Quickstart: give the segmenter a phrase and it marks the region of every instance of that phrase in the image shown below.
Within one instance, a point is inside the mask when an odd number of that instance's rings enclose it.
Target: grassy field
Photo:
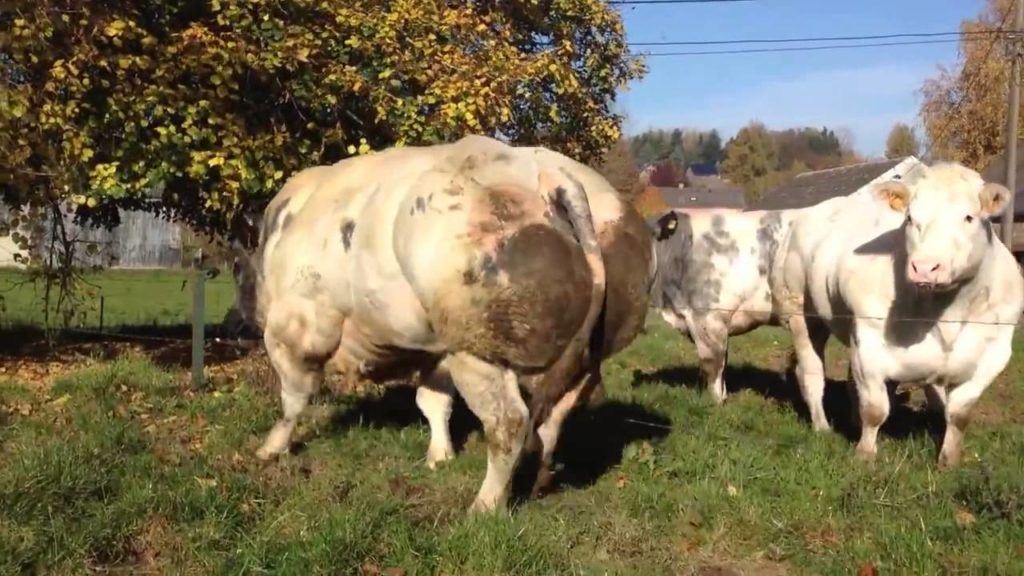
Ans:
[[[91,293],[82,309],[83,316],[75,319],[77,327],[96,328],[100,325],[100,297],[103,297],[103,327],[184,324],[191,322],[192,289],[190,284],[182,284],[191,277],[189,272],[174,270],[114,270],[85,276]],[[43,325],[42,286],[24,283],[25,275],[16,269],[0,269],[0,327],[23,325]],[[230,274],[222,274],[206,283],[206,318],[209,323],[219,322],[234,300],[234,291]]]
[[[812,434],[801,403],[791,404],[796,387],[782,376],[789,344],[780,331],[766,328],[733,340],[728,373],[730,399],[715,408],[699,390],[692,346],[659,322],[651,322],[649,332],[605,366],[608,395],[602,405],[573,415],[566,423],[558,454],[557,493],[520,503],[512,514],[470,519],[465,513],[483,477],[486,455],[478,423],[459,402],[453,419],[458,458],[432,473],[423,462],[429,433],[407,388],[340,399],[321,397],[300,427],[296,452],[270,464],[251,457],[280,410],[261,358],[229,366],[202,392],[189,391],[184,370],[161,367],[140,353],[91,364],[47,383],[0,380],[0,574],[40,573],[309,574],[411,575],[416,574],[847,574],[1024,573],[1024,393],[1020,384],[1024,363],[1021,354],[982,399],[965,441],[967,459],[960,470],[937,472],[936,450],[914,396],[895,411],[881,438],[879,460],[870,467],[853,462],[841,385],[831,383],[826,404],[840,432]],[[845,353],[830,344],[829,377],[845,377]]]

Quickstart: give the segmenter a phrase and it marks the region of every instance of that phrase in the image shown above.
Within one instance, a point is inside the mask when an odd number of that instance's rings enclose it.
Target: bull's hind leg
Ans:
[[[431,469],[436,469],[438,463],[445,462],[455,457],[449,429],[449,421],[452,410],[454,389],[451,380],[451,376],[446,367],[442,364],[429,374],[417,389],[416,403],[424,416],[428,421],[431,437],[426,456],[427,466]]]
[[[307,406],[309,398],[319,387],[323,378],[323,371],[312,368],[297,358],[284,346],[269,336],[265,338],[269,357],[279,377],[281,385],[280,393],[282,405],[283,417],[275,423],[262,446],[256,451],[256,456],[263,460],[269,459],[278,454],[285,452],[289,447],[291,436],[300,415]]]
[[[538,428],[537,433],[542,445],[540,461],[536,479],[531,492],[531,497],[536,497],[549,486],[552,476],[551,470],[554,452],[556,448],[561,429],[567,416],[571,413],[574,407],[588,401],[595,390],[601,387],[601,378],[599,373],[587,375],[581,383],[567,392],[552,408],[548,417]]]
[[[467,353],[458,353],[448,358],[448,366],[455,386],[472,412],[477,416],[483,425],[488,445],[488,462],[486,475],[476,498],[470,509],[471,513],[491,511],[507,503],[511,478],[520,457],[529,427],[529,413],[520,393],[517,378],[513,372],[483,361]]]

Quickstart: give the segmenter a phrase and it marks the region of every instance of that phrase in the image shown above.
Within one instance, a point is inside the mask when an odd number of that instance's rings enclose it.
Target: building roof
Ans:
[[[718,176],[719,173],[716,164],[712,161],[707,163],[692,163],[688,166],[687,170],[692,173],[693,176],[703,177],[708,176]]]
[[[1024,220],[1024,139],[1018,141],[1018,146],[1014,208],[1014,221]],[[980,173],[986,181],[1006,184],[1006,157],[1004,152],[994,157]],[[1001,221],[1001,214],[991,218],[991,221],[997,222]]]
[[[916,158],[910,156],[905,158],[868,162],[828,169],[801,173],[789,182],[767,192],[748,207],[753,210],[802,208],[813,205],[830,198],[847,195],[876,180],[908,160],[913,158],[915,165],[919,163]]]
[[[742,189],[723,183],[715,186],[699,185],[682,188],[672,187],[661,187],[657,188],[667,207],[671,209],[712,208],[732,208],[743,209],[746,203],[745,195]]]

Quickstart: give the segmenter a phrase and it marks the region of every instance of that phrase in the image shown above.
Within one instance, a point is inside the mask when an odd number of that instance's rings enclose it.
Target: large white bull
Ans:
[[[931,406],[944,410],[947,426],[939,457],[940,467],[957,465],[961,457],[961,441],[973,405],[1011,359],[1011,338],[1024,306],[1024,280],[1012,255],[994,234],[988,218],[1004,209],[1009,193],[1005,186],[984,182],[977,172],[955,163],[941,163],[928,168],[913,182],[890,181],[872,186],[867,193],[825,201],[795,218],[770,275],[774,306],[793,336],[797,359],[797,375],[816,430],[829,429],[823,408],[825,342],[830,332],[850,348],[851,369],[862,432],[856,453],[860,459],[872,459],[877,452],[877,432],[890,413],[886,382],[924,381]]]
[[[483,424],[488,443],[488,470],[471,510],[490,510],[505,504],[509,481],[528,434],[537,428],[545,463],[550,459],[565,412],[600,383],[601,358],[629,343],[641,329],[653,267],[653,251],[646,224],[595,171],[558,153],[538,148],[516,148],[483,136],[470,136],[449,144],[391,149],[301,171],[290,178],[264,211],[258,247],[239,275],[242,283],[240,308],[244,316],[262,329],[268,355],[281,381],[282,415],[256,454],[265,459],[286,450],[297,419],[322,380],[325,365],[351,379],[390,381],[420,373],[423,377],[416,399],[431,425],[429,466],[453,456],[446,423],[451,406],[451,382]],[[520,394],[521,385],[531,394],[529,409]]]

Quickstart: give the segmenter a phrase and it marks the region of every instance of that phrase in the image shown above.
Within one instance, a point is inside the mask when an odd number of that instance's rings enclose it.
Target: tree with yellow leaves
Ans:
[[[992,156],[1001,152],[1005,145],[1010,65],[1003,52],[1003,44],[998,36],[990,33],[1012,25],[1013,0],[988,0],[977,18],[963,21],[961,25],[960,61],[956,70],[941,67],[937,76],[926,81],[922,89],[923,100],[920,112],[929,144],[930,155],[935,158],[958,160],[976,169],[982,169]]]
[[[19,226],[71,209],[81,218],[116,223],[119,208],[153,207],[201,232],[231,236],[232,224],[243,209],[260,209],[288,176],[299,169],[388,146],[449,141],[471,132],[495,135],[517,143],[546,145],[584,161],[592,160],[620,138],[621,116],[611,110],[618,90],[645,73],[644,63],[629,54],[620,14],[601,0],[545,0],[454,2],[443,0],[279,0],[136,1],[58,0],[14,0],[0,16],[0,196],[15,209]],[[27,247],[33,234],[19,236]]]

